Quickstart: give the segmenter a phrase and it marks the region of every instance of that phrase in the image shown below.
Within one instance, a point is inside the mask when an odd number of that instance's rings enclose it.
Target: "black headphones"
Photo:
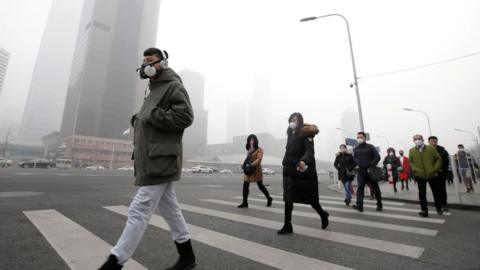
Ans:
[[[161,55],[162,59],[154,62],[153,63],[149,63],[145,61],[144,60],[140,67],[135,70],[138,72],[141,79],[147,79],[156,75],[157,73],[157,69],[153,66],[158,63],[159,63],[160,66],[162,70],[168,69],[168,53],[165,51],[159,50]]]

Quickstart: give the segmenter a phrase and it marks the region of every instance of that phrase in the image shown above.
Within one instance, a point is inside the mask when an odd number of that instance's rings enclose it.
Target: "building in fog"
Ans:
[[[254,133],[262,133],[270,131],[272,125],[271,120],[271,113],[272,109],[271,104],[271,86],[268,78],[264,76],[256,75],[254,79],[252,98],[249,104],[249,132]]]
[[[208,118],[208,113],[204,108],[205,84],[205,80],[203,75],[192,70],[186,69],[178,72],[189,95],[194,113],[194,121],[192,125],[185,130],[183,141],[184,156],[205,156],[205,149],[207,142]]]
[[[356,133],[360,131],[360,126],[358,112],[354,110],[351,108],[347,108],[342,114],[341,118],[340,127],[343,131],[344,132],[344,136],[348,138],[356,138]]]
[[[206,156],[220,156],[237,155],[246,156],[246,141],[248,136],[247,134],[239,136],[234,136],[231,143],[215,144],[207,145]],[[266,156],[281,158],[284,156],[287,139],[279,139],[273,136],[269,133],[258,133],[256,135],[259,141],[259,146],[262,147]]]
[[[236,136],[246,135],[248,131],[247,127],[248,115],[247,107],[239,102],[233,102],[227,109],[227,138],[232,139]]]
[[[9,56],[10,56],[9,52],[4,49],[0,47],[0,96],[1,94],[2,90],[5,79],[6,74],[9,60]]]
[[[54,0],[51,7],[34,69],[19,135],[18,142],[27,145],[42,146],[42,137],[52,132],[60,130],[65,101],[75,45],[82,2],[78,1],[73,2],[58,0]]]
[[[82,10],[66,100],[60,132],[60,143],[64,143],[68,147],[65,151],[67,157],[88,162],[106,163],[112,160],[114,146],[110,147],[108,145],[119,140],[126,141],[120,144],[127,145],[128,139],[121,135],[129,126],[129,119],[141,105],[147,81],[140,81],[135,71],[140,64],[143,57],[143,52],[146,48],[155,46],[160,0],[142,1],[121,0],[117,1],[85,0]]]

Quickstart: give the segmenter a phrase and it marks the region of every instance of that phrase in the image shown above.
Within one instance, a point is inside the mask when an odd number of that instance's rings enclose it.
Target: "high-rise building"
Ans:
[[[267,77],[257,74],[254,79],[253,91],[252,95],[252,99],[249,103],[249,132],[254,133],[261,133],[269,131],[271,126],[271,115],[272,111],[271,104],[271,87],[270,82]]]
[[[205,82],[204,76],[201,74],[192,70],[186,69],[178,72],[189,95],[194,113],[194,121],[192,125],[186,129],[183,137],[184,155],[187,156],[204,156],[207,142],[208,112],[204,108]]]
[[[1,95],[3,84],[4,82],[7,69],[9,60],[9,52],[4,49],[0,47],[0,93]]]
[[[42,142],[42,137],[60,129],[65,102],[76,39],[78,30],[78,26],[82,2],[77,0],[73,2],[58,0],[54,0],[51,7],[43,36],[31,82],[28,96],[24,112],[18,140],[22,144],[40,146]]]
[[[239,102],[234,102],[228,107],[227,116],[227,138],[230,142],[234,137],[247,135],[248,130],[247,129],[247,122],[248,116],[247,107],[243,104]]]
[[[340,125],[345,137],[350,138],[356,138],[356,133],[361,130],[360,129],[360,125],[359,121],[358,112],[354,110],[351,108],[347,108],[342,114],[341,121]]]
[[[61,129],[61,138],[77,135],[107,138],[118,138],[129,125],[129,119],[133,114],[139,98],[143,93],[145,83],[140,84],[135,69],[139,65],[145,48],[155,46],[158,20],[159,1],[121,0],[85,0],[80,21],[80,25],[74,57]]]
[[[140,106],[143,100],[145,88],[147,81],[140,81],[135,71],[140,64],[143,57],[143,51],[149,47],[155,47],[156,41],[160,0],[149,1],[133,0],[84,0],[78,33],[60,133],[60,140],[66,143],[66,155],[83,161],[94,160],[98,163],[106,162],[110,158],[115,156],[114,150],[119,149],[114,143],[120,139],[128,139],[121,134],[129,127],[130,118]],[[125,151],[120,154],[122,158],[128,159],[128,146]],[[125,147],[128,141],[119,143]]]

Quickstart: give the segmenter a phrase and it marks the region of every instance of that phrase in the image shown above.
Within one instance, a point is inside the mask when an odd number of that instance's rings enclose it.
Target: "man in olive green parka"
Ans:
[[[127,223],[121,236],[107,260],[100,269],[105,270],[121,269],[134,252],[141,240],[151,217],[157,207],[170,228],[171,233],[180,256],[175,265],[167,269],[192,269],[196,263],[187,226],[181,210],[178,205],[173,182],[180,180],[182,164],[182,139],[184,130],[193,123],[193,112],[189,98],[180,78],[172,69],[168,68],[168,54],[156,48],[149,48],[144,53],[144,62],[138,70],[141,78],[150,80],[149,86],[150,92],[146,98],[139,112],[131,118],[131,123],[134,128],[134,149],[133,154],[135,174],[135,185],[140,186],[129,208]]]

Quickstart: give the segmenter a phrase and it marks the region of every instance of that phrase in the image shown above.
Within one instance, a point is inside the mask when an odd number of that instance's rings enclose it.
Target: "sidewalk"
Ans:
[[[454,184],[447,186],[447,199],[449,207],[451,208],[467,210],[480,210],[480,183],[478,182],[474,186],[474,193],[466,193],[465,188],[463,184],[458,184],[461,199],[461,201],[457,195]],[[409,182],[409,191],[401,190],[401,184],[397,182],[397,188],[398,192],[394,194],[393,185],[383,181],[379,182],[379,184],[383,199],[393,200],[414,203],[419,203],[418,196],[418,187],[413,181]],[[344,193],[343,185],[341,184],[333,184],[329,185],[329,189],[337,192]],[[427,199],[429,203],[433,203],[433,196],[429,186],[427,186]],[[367,186],[365,189],[365,198],[368,199],[369,195],[369,190]],[[356,192],[356,180],[353,185]]]

